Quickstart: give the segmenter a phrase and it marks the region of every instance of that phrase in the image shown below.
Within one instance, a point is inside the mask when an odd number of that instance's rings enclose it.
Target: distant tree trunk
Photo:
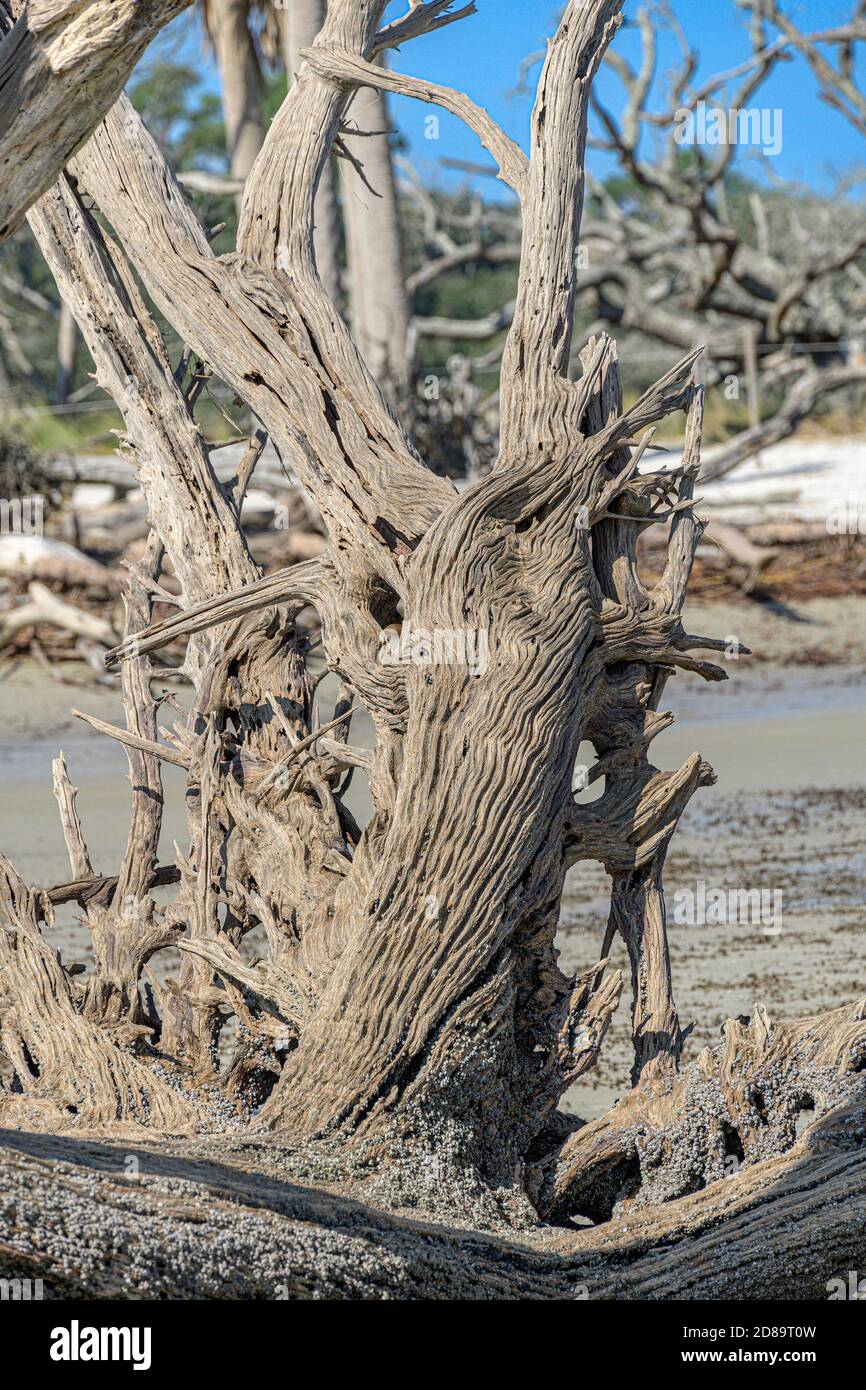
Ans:
[[[264,88],[260,64],[249,26],[249,0],[210,0],[207,23],[214,43],[222,87],[224,118],[231,173],[236,178],[245,179],[251,170],[264,138],[263,111]],[[239,214],[243,197],[243,193],[236,195]]]
[[[55,393],[56,404],[65,404],[74,380],[78,340],[78,329],[76,320],[71,309],[65,300],[61,300],[57,342],[57,373]]]
[[[363,175],[348,159],[342,163],[344,225],[346,229],[350,315],[354,338],[372,373],[393,406],[404,412],[409,402],[410,376],[410,307],[405,280],[399,212],[390,140],[386,133],[343,141],[351,154],[363,167]],[[365,132],[384,132],[391,129],[385,93],[367,87],[357,93],[350,108],[348,124]]]
[[[333,163],[329,159],[323,168],[316,195],[314,209],[314,241],[317,269],[327,293],[336,304],[340,304],[341,294],[338,251],[339,247],[339,217],[336,182]],[[293,82],[300,66],[299,52],[313,43],[324,23],[327,7],[326,0],[291,0],[290,4],[280,11],[284,60],[289,84]]]

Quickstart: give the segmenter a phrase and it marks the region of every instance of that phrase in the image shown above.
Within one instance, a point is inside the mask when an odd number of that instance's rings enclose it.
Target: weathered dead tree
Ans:
[[[428,470],[392,414],[317,274],[313,247],[316,186],[358,87],[396,87],[375,53],[458,17],[443,0],[428,0],[379,31],[385,0],[334,0],[247,180],[236,253],[216,257],[155,145],[124,98],[31,215],[31,224],[126,426],[125,446],[148,502],[153,538],[129,588],[126,637],[109,658],[123,668],[126,729],[90,721],[129,750],[134,820],[119,875],[93,869],[63,760],[54,772],[73,880],[46,893],[27,890],[7,866],[0,924],[0,1027],[9,1081],[2,1118],[29,1124],[28,1096],[79,1126],[138,1120],[169,1134],[254,1116],[249,1132],[278,1139],[391,1204],[413,1203],[461,1220],[521,1223],[677,1200],[720,1178],[726,1152],[743,1163],[740,1194],[758,1201],[769,1161],[786,1173],[800,1110],[811,1109],[822,1133],[861,1143],[866,1023],[861,1006],[775,1029],[761,1009],[685,1069],[666,935],[662,877],[666,847],[690,796],[715,778],[697,751],[675,773],[657,770],[648,747],[672,720],[659,706],[667,680],[682,669],[719,681],[726,672],[696,653],[726,649],[722,640],[685,631],[682,606],[703,524],[694,511],[703,403],[694,350],[624,410],[614,343],[602,333],[584,346],[579,379],[569,377],[591,80],[619,24],[621,0],[570,0],[541,70],[528,157],[465,96],[400,76],[400,89],[458,112],[480,136],[522,204],[521,274],[501,370],[501,450],[492,472],[460,493]],[[325,521],[330,545],[319,558],[262,579],[246,547],[238,506],[256,451],[232,484],[218,482],[196,421],[195,358],[228,383],[255,413]],[[558,1109],[563,1092],[595,1063],[622,988],[605,956],[617,931],[629,950],[633,988],[634,1088],[605,1119],[584,1126]],[[601,860],[612,880],[608,939],[575,979],[560,970],[555,938],[565,871],[578,857]],[[151,693],[150,653],[183,635],[194,693],[190,713],[161,734]],[[94,940],[97,968],[84,980],[48,949],[38,920],[71,896],[82,902]],[[173,864],[157,864],[162,760],[186,769],[189,844]],[[327,667],[340,681],[334,712],[320,710],[302,609],[317,612]],[[683,463],[662,473],[645,467],[654,425],[684,415]],[[642,584],[635,556],[639,532],[669,522],[667,565],[654,588]],[[595,745],[602,798],[577,805],[571,785],[581,740]],[[164,548],[181,588],[175,616],[149,624]],[[143,287],[191,349],[174,370],[139,288]],[[169,947],[183,954],[180,984],[143,987],[146,961]],[[361,828],[343,800],[350,775],[368,778],[374,813]],[[372,716],[374,747],[352,744],[350,726],[359,705]],[[238,1025],[234,1055],[221,1067],[218,1038],[228,1014]],[[267,935],[266,957],[251,962],[240,947],[256,926]],[[150,890],[175,881],[178,896],[160,912]],[[86,194],[115,232],[115,243],[82,201]]]
[[[641,59],[634,66],[623,54],[609,50],[606,60],[625,93],[619,114],[592,96],[595,130],[588,143],[611,154],[638,194],[637,206],[622,205],[598,180],[590,180],[594,215],[583,236],[585,307],[597,331],[630,331],[640,340],[685,350],[699,337],[708,346],[707,385],[748,370],[749,352],[759,353],[761,389],[775,400],[766,417],[708,453],[701,477],[719,477],[762,448],[788,436],[822,398],[845,387],[862,387],[866,377],[859,347],[866,224],[857,203],[848,199],[843,186],[827,206],[793,188],[794,199],[775,200],[756,186],[748,192],[748,214],[738,216],[727,184],[741,139],[740,124],[777,66],[797,50],[806,58],[818,81],[821,97],[863,132],[864,97],[846,70],[846,60],[866,38],[861,6],[853,4],[849,21],[812,33],[804,33],[769,0],[736,0],[749,14],[749,53],[741,63],[697,83],[699,57],[673,12],[641,6],[636,14]],[[729,129],[718,144],[689,138],[688,126],[705,107],[723,113]],[[660,83],[658,29],[666,27],[680,53]]]
[[[71,155],[89,135],[122,90],[136,62],[159,29],[187,7],[191,0],[91,0],[84,4],[76,0],[4,0],[0,7],[0,128],[4,132],[0,158],[0,241],[11,235],[33,201],[51,185]]]

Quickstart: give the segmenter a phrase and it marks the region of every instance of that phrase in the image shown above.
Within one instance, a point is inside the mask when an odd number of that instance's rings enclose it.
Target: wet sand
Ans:
[[[687,1057],[717,1038],[725,1017],[750,1013],[758,999],[777,1017],[796,1017],[866,994],[866,750],[866,599],[805,604],[792,619],[751,604],[692,606],[686,615],[689,631],[737,637],[756,649],[756,659],[729,662],[730,681],[716,687],[687,674],[670,681],[663,704],[675,712],[678,722],[653,745],[656,764],[673,769],[696,749],[716,767],[718,785],[695,794],[667,856],[666,886],[675,993],[683,1024],[696,1023],[686,1045]],[[96,870],[116,872],[129,826],[127,767],[123,749],[70,717],[73,704],[114,723],[123,722],[116,690],[67,688],[51,680],[37,665],[25,662],[0,668],[0,847],[28,882],[43,886],[68,880],[69,870],[51,786],[51,760],[63,747]],[[566,970],[585,969],[598,959],[608,910],[607,878],[600,866],[581,863],[569,874],[558,938]],[[704,881],[706,889],[781,892],[781,933],[769,936],[760,923],[691,926],[673,921],[678,895]],[[587,1117],[600,1113],[627,1088],[631,1057],[627,984],[624,1001],[613,1020],[598,1068],[566,1097],[568,1107]],[[184,844],[183,771],[168,766],[161,860],[172,861],[174,839]],[[53,937],[67,959],[89,959],[89,938],[73,905],[59,910]],[[369,811],[362,778],[355,778],[351,808],[362,821]],[[369,742],[371,732],[361,724],[353,729],[353,742]],[[627,968],[624,951],[617,942],[612,959]]]

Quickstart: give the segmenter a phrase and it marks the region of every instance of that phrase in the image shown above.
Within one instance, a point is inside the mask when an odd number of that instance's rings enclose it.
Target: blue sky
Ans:
[[[552,0],[476,0],[478,14],[407,45],[391,59],[397,69],[462,89],[490,111],[511,136],[526,146],[532,97],[512,94],[523,58],[542,47],[554,28],[560,4]],[[774,174],[827,191],[839,175],[866,161],[866,143],[848,122],[819,99],[814,78],[801,58],[779,64],[752,103],[782,110],[782,147],[771,163]],[[746,59],[750,51],[745,16],[732,0],[672,0],[672,8],[701,57],[696,82]],[[483,149],[458,120],[441,111],[438,140],[425,139],[425,118],[432,109],[407,99],[393,99],[392,117],[409,142],[411,157],[425,181],[451,187],[467,178],[442,169],[441,157],[487,163]],[[843,22],[851,11],[850,0],[784,0],[785,11],[806,31],[822,29]],[[622,89],[614,75],[604,69],[597,80],[600,96],[612,109],[619,110]],[[635,27],[626,23],[614,42],[633,61],[640,51]],[[659,71],[663,76],[677,54],[673,42],[664,38],[659,43]],[[611,166],[604,153],[589,153],[590,167],[600,174]],[[482,180],[487,195],[506,190],[491,180]],[[625,20],[637,13],[638,4],[625,0]],[[405,0],[397,0],[388,13],[405,11]],[[761,177],[754,161],[750,161],[751,171]],[[193,53],[202,53],[193,39]]]

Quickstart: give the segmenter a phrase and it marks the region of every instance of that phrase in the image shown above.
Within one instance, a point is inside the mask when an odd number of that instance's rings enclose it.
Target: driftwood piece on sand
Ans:
[[[122,574],[110,569],[85,555],[75,547],[64,542],[35,536],[1,536],[0,541],[0,576],[15,576],[44,584],[55,583],[66,587],[87,589],[97,596],[112,596],[121,593]]]
[[[250,1152],[230,1138],[181,1145],[143,1140],[103,1141],[5,1132],[0,1150],[0,1194],[15,1207],[18,1229],[37,1232],[24,1247],[0,1217],[0,1278],[43,1278],[45,1298],[274,1300],[307,1298],[431,1300],[826,1300],[828,1284],[866,1263],[866,1155],[826,1129],[800,1140],[788,1159],[772,1159],[662,1207],[641,1209],[592,1229],[482,1234],[424,1219],[423,1211],[394,1214],[309,1184],[284,1150],[259,1144]]]
[[[29,585],[27,601],[4,612],[0,617],[0,651],[14,640],[17,633],[26,628],[44,625],[56,627],[81,637],[89,638],[108,647],[116,644],[117,633],[110,621],[75,606],[60,598],[43,584],[34,582]]]

